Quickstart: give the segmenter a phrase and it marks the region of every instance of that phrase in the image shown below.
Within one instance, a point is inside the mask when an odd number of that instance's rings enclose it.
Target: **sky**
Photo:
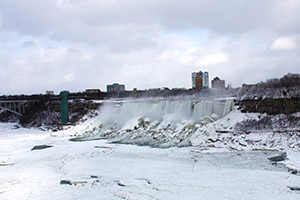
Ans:
[[[9,94],[41,94],[48,90],[54,90],[55,94],[63,90],[74,92],[84,91],[89,88],[98,88],[105,92],[107,84],[118,83],[125,84],[126,90],[157,88],[165,87],[174,88],[191,88],[191,72],[208,71],[210,80],[217,76],[223,79],[234,87],[239,87],[244,83],[255,83],[272,78],[279,78],[288,73],[300,73],[300,0],[163,0],[30,0],[0,0],[0,95]]]

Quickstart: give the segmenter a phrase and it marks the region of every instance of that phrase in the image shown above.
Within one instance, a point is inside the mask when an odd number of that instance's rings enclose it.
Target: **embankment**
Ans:
[[[298,98],[278,98],[274,99],[268,98],[266,99],[246,99],[239,101],[239,106],[242,112],[259,113],[266,113],[270,115],[282,114],[286,114],[286,115],[298,112],[300,112],[300,99]]]

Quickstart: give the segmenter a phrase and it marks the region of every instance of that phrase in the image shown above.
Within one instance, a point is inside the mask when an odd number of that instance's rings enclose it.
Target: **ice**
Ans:
[[[288,152],[287,150],[287,158],[288,158],[284,163],[289,169],[294,170],[300,173],[300,153],[296,151],[289,150]]]
[[[200,101],[190,100],[169,100],[154,99],[150,100],[132,101],[127,101],[115,103],[107,102],[109,103],[103,103],[99,117],[99,118],[104,124],[112,121],[116,121],[119,125],[121,127],[127,122],[132,119],[139,117],[147,117],[154,121],[155,120],[160,121],[164,120],[164,116],[172,117],[173,121],[178,120],[186,119],[196,121],[194,122],[199,122],[202,117],[206,116],[210,116],[213,114],[214,117],[222,117],[229,113],[232,109],[233,103],[232,99],[204,100]]]
[[[249,199],[299,199],[300,175],[299,151],[300,145],[299,133],[282,130],[235,130],[236,124],[249,120],[260,120],[264,115],[256,113],[241,113],[233,104],[232,99],[201,100],[169,100],[163,99],[155,100],[151,99],[146,101],[130,101],[102,102],[104,106],[92,117],[88,115],[84,117],[80,123],[75,126],[64,126],[62,131],[49,132],[32,129],[25,129],[16,124],[0,124],[0,199],[54,199],[58,198],[69,199]],[[287,159],[273,164],[269,158],[287,153]],[[36,147],[51,147],[32,151]],[[270,119],[277,119],[281,116],[274,116]],[[79,137],[73,140],[68,139]]]
[[[299,192],[290,190],[290,187],[300,187],[300,177],[288,172],[284,167],[272,165],[267,158],[278,153],[277,151],[225,151],[225,149],[208,148],[204,150],[200,147],[186,147],[182,148],[174,147],[165,149],[121,144],[113,144],[106,140],[101,140],[81,142],[70,142],[68,136],[31,129],[17,128],[13,125],[1,124],[0,141],[0,198],[8,200],[23,199],[43,200],[58,199],[136,199],[231,199],[267,199],[299,199]],[[183,121],[176,124],[176,131],[180,132],[187,128],[186,124],[194,126],[191,121]],[[299,152],[287,152],[290,162],[299,159]],[[35,145],[50,145],[54,147],[37,151],[30,151]],[[61,180],[68,180],[72,184],[61,184]]]
[[[233,104],[232,99],[222,99],[195,101],[197,100],[181,100],[152,99],[148,100],[144,100],[109,102],[100,108],[96,117],[92,118],[87,118],[85,122],[79,124],[75,127],[71,127],[67,130],[54,133],[60,135],[99,138],[105,138],[113,142],[129,144],[147,145],[157,147],[207,146],[216,148],[240,150],[249,150],[253,149],[270,150],[287,150],[291,149],[296,150],[300,148],[300,140],[299,133],[287,130],[282,129],[274,130],[270,129],[264,130],[254,129],[236,130],[236,125],[251,120],[257,121],[267,116],[265,114],[253,113],[241,113]],[[270,116],[271,122],[280,121],[281,116]],[[139,109],[134,109],[135,104]],[[203,112],[199,112],[201,107]],[[297,117],[297,113],[292,116]],[[225,116],[224,113],[228,112]]]
[[[135,117],[137,118],[133,118],[126,122],[121,129],[122,130],[132,130],[136,129],[140,126],[140,122],[144,119],[141,117]]]
[[[103,104],[99,111],[98,116],[93,119],[86,121],[80,130],[76,128],[76,130],[70,132],[75,132],[75,136],[96,136],[113,140],[113,141],[118,142],[145,145],[151,145],[164,147],[175,146],[185,146],[190,145],[191,141],[189,139],[197,128],[196,124],[202,126],[211,123],[228,114],[233,108],[233,99],[227,99],[203,100],[155,99],[136,100],[135,101],[127,100],[115,102],[103,102]]]

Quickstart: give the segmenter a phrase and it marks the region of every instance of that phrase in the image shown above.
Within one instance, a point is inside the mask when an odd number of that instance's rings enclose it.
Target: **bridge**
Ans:
[[[36,102],[39,102],[39,100],[0,100],[0,110],[2,110],[10,112],[19,116],[22,116],[27,112],[34,107]]]

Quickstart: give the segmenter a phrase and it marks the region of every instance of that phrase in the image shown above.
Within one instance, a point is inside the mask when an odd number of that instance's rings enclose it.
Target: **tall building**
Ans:
[[[125,91],[125,85],[120,84],[116,83],[111,84],[113,85],[107,85],[107,92],[116,92]]]
[[[209,88],[209,73],[208,72],[204,72],[204,74],[202,78],[203,78],[203,88]]]
[[[195,89],[196,87],[196,80],[197,72],[193,72],[192,75],[192,89]]]
[[[197,73],[195,81],[195,89],[198,90],[202,90],[203,88],[203,80],[201,74],[202,73]]]
[[[225,89],[225,80],[220,80],[220,78],[219,77],[215,77],[212,81],[212,88],[221,89]]]
[[[208,72],[204,72],[204,73],[201,71],[197,72],[193,72],[192,75],[192,88],[195,89],[196,89],[196,78],[197,74],[200,74],[202,80],[202,84],[201,88],[209,88],[209,76]]]

